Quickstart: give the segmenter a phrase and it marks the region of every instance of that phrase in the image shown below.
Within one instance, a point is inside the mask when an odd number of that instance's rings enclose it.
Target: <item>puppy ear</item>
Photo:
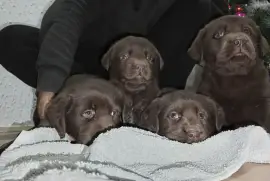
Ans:
[[[212,113],[213,111],[213,118],[215,123],[216,129],[218,132],[223,128],[221,127],[226,126],[226,122],[225,115],[223,108],[215,101],[209,97],[206,97],[206,99],[208,102],[209,104],[210,102],[209,107],[212,107],[209,109]]]
[[[202,41],[205,35],[206,30],[204,29],[206,28],[204,28],[200,30],[195,39],[192,43],[190,47],[187,52],[189,56],[193,59],[197,61],[201,61],[203,57],[203,43]]]
[[[102,56],[101,61],[102,66],[108,71],[110,67],[112,59],[113,49],[114,51],[114,46],[115,45],[111,46],[107,52]]]
[[[221,130],[223,126],[226,126],[226,122],[225,115],[223,108],[218,104],[216,102],[216,120],[215,118],[216,122],[216,127],[218,132],[219,131]]]
[[[139,126],[148,130],[152,132],[158,133],[159,131],[159,116],[161,109],[162,104],[162,100],[161,98],[157,98],[153,100],[142,113],[141,115],[141,119],[140,119],[138,124]]]
[[[262,56],[264,56],[268,54],[269,52],[270,54],[270,47],[267,40],[266,39],[262,34],[261,36],[261,40],[260,45]]]
[[[259,36],[260,34],[259,44],[259,48],[261,51],[261,55],[263,58],[266,54],[270,53],[270,47],[268,42],[266,38],[263,36],[259,26],[256,26],[258,33]]]
[[[164,62],[162,57],[158,50],[157,49],[155,50],[159,60],[160,70],[162,70],[164,66]]]
[[[66,114],[69,110],[72,104],[71,102],[72,100],[71,96],[61,95],[57,95],[50,103],[50,104],[47,109],[45,114],[46,118],[52,127],[55,128],[58,133],[61,139],[65,137],[66,129]]]

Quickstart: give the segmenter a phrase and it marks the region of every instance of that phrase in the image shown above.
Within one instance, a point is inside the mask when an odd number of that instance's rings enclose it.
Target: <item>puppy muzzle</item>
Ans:
[[[246,75],[256,63],[256,52],[255,47],[251,39],[247,34],[241,32],[239,33],[230,33],[225,36],[220,50],[217,55],[215,65],[216,72],[222,75],[230,76],[231,75]]]
[[[246,59],[250,59],[252,60],[256,59],[255,47],[251,39],[247,34],[240,32],[236,33],[231,33],[227,35],[226,36],[221,49],[221,52],[224,51],[227,53],[227,58],[234,62],[242,62],[246,60]],[[243,63],[247,63],[249,62],[245,62]]]
[[[130,59],[125,62],[123,69],[123,74],[126,79],[131,80],[135,80],[138,82],[139,82],[143,83],[151,78],[152,71],[149,62],[145,59],[130,58]]]
[[[203,133],[202,127],[201,129],[199,125],[194,125],[192,126],[188,126],[184,127],[184,131],[186,132],[187,136],[189,139],[193,139],[196,140],[201,138]]]

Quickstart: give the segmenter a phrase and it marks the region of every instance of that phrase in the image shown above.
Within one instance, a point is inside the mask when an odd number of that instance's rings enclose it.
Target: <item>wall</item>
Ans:
[[[11,74],[0,65],[0,127],[12,125],[15,122],[22,123],[20,122],[30,121],[32,116],[33,111],[33,107],[35,103],[35,99],[34,90],[30,87],[25,84],[17,78]],[[52,4],[53,0],[0,0],[0,29],[10,24],[23,24],[36,27],[40,27],[40,22],[43,15],[47,8]]]

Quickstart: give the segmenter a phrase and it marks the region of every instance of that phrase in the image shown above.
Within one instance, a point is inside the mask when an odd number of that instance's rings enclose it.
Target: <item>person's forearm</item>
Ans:
[[[58,91],[61,86],[63,82],[69,74],[71,66],[72,66],[73,62],[74,55],[78,45],[78,40],[79,38],[75,31],[73,32],[68,31],[64,25],[55,23],[48,32],[42,44],[41,43],[40,51],[37,62],[38,77],[38,81],[37,90],[47,91],[54,92]]]
[[[53,18],[48,21],[46,16],[44,21],[51,23],[49,30],[48,28],[43,35],[38,58],[37,63],[38,78],[37,89],[38,91],[57,92],[61,87],[63,83],[69,74],[74,60],[74,56],[77,49],[80,36],[87,22],[86,5],[79,2],[85,2],[83,1],[64,1],[61,5],[65,7],[52,7],[62,12],[57,13],[55,10],[56,15],[54,16],[50,14],[46,15],[53,17]],[[42,30],[41,28],[41,32],[44,33]]]

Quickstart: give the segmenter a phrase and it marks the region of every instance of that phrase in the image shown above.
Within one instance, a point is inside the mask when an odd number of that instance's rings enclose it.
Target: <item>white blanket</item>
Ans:
[[[200,143],[191,145],[178,143],[145,131],[134,128],[124,127],[112,130],[100,135],[89,148],[78,144],[74,145],[67,142],[68,138],[62,140],[58,140],[58,136],[54,129],[44,128],[40,128],[35,130],[22,132],[12,145],[4,152],[0,158],[0,181],[8,180],[12,181],[27,180],[32,180],[45,181],[60,179],[67,181],[76,180],[131,180],[146,181],[150,180],[159,181],[219,181],[227,178],[237,171],[245,162],[266,163],[270,163],[270,137],[261,127],[250,126],[233,131],[223,132]]]
[[[86,146],[78,144],[69,144],[71,139],[67,136],[64,140],[59,140],[59,136],[55,130],[50,128],[40,128],[30,131],[22,131],[20,134],[10,147],[3,152],[0,158],[0,181],[29,181],[33,180],[38,181],[54,181],[58,180],[67,181],[78,181],[91,180],[98,181],[109,180],[109,178],[103,174],[84,165],[85,159],[81,154],[81,153]]]

